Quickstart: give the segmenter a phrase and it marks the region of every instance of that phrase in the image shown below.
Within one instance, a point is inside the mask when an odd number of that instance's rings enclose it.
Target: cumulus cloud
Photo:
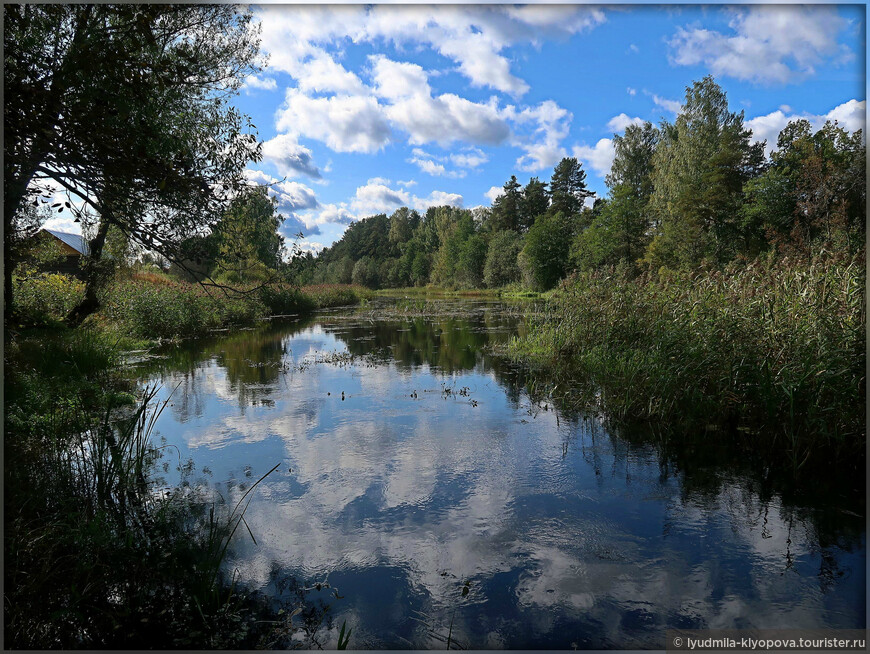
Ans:
[[[371,181],[365,185],[357,188],[354,196],[350,202],[350,210],[359,217],[382,213],[389,213],[402,206],[409,206],[411,196],[407,191],[393,189],[384,184]]]
[[[592,168],[598,175],[603,177],[609,173],[615,156],[615,149],[612,140],[607,138],[602,138],[594,146],[580,145],[573,146],[573,156],[586,165]]]
[[[451,93],[447,93],[436,97],[419,95],[400,99],[386,108],[385,114],[397,127],[408,133],[410,143],[417,145],[433,142],[443,146],[455,141],[496,145],[504,142],[511,134],[510,128],[499,110],[497,100],[493,98],[487,103],[476,103]]]
[[[381,107],[376,98],[369,96],[351,96],[311,97],[296,89],[287,89],[284,105],[278,111],[276,125],[278,130],[319,140],[335,151],[375,153],[389,142],[391,131]]]
[[[261,186],[266,186],[271,197],[275,198],[278,204],[278,211],[289,216],[297,216],[298,212],[316,209],[319,205],[315,192],[310,188],[300,183],[277,179],[260,170],[245,169],[244,174],[249,183]]]
[[[753,133],[753,140],[759,142],[766,139],[766,152],[768,156],[776,147],[778,135],[789,122],[800,119],[807,119],[814,130],[818,130],[828,121],[837,121],[840,126],[850,132],[865,129],[866,113],[866,101],[860,101],[853,99],[834,108],[825,114],[816,115],[807,113],[797,114],[791,113],[791,107],[784,106],[772,113],[748,120],[744,123]]]
[[[380,178],[372,178],[364,185],[357,188],[354,194],[348,201],[325,205],[315,214],[305,217],[309,225],[320,225],[328,223],[348,224],[353,221],[381,213],[388,214],[403,206],[415,209],[423,212],[431,206],[449,205],[459,207],[463,207],[463,195],[436,190],[423,198],[408,191],[408,187],[414,184],[399,181],[395,186],[402,186],[406,188],[397,188],[388,180]]]
[[[483,194],[490,200],[490,203],[494,203],[496,199],[504,193],[504,190],[502,186],[493,186]]]
[[[672,113],[677,114],[679,113],[682,107],[682,102],[675,100],[671,100],[652,94],[651,96],[655,105]]]
[[[375,92],[378,96],[395,100],[410,97],[417,95],[430,96],[431,92],[428,82],[428,75],[421,66],[411,63],[393,61],[382,55],[369,56],[372,68],[372,77],[375,84]]]
[[[420,170],[434,176],[443,176],[453,178],[461,178],[466,176],[466,170],[448,170],[443,163],[449,161],[461,168],[474,168],[487,160],[482,151],[475,149],[468,153],[452,154],[448,156],[436,156],[428,153],[419,148],[413,148],[411,157],[407,161],[418,166]]]
[[[250,89],[271,90],[277,89],[277,83],[275,79],[271,78],[260,78],[256,76],[250,76],[246,78],[242,87],[248,94]]]
[[[633,118],[624,113],[621,113],[610,120],[607,124],[608,129],[613,132],[622,132],[630,125],[635,125],[642,126],[645,122],[642,118],[636,117]]]
[[[517,159],[516,164],[523,171],[534,171],[552,167],[566,155],[566,151],[561,145],[561,141],[567,136],[573,115],[552,100],[547,100],[536,106],[518,112],[512,107],[506,108],[505,114],[511,117],[520,129],[512,142],[526,153]],[[530,125],[531,133],[523,135],[521,129]]]
[[[486,154],[481,150],[477,148],[472,148],[463,152],[451,154],[450,159],[453,164],[459,167],[472,169],[476,168],[485,163],[489,160]]]
[[[383,5],[279,7],[267,5],[257,11],[261,20],[263,49],[271,55],[270,63],[274,68],[288,72],[308,88],[353,86],[356,82],[321,56],[322,46],[339,44],[347,38],[354,43],[388,41],[400,45],[409,44],[426,46],[455,62],[459,72],[467,77],[473,85],[491,88],[518,96],[526,92],[530,86],[511,72],[511,63],[502,52],[513,44],[535,42],[543,36],[570,35],[590,30],[606,20],[601,8],[577,6],[527,7],[472,5],[461,6]],[[304,71],[305,64],[312,64],[318,71]]]
[[[837,43],[838,34],[848,25],[838,14],[835,6],[754,6],[747,10],[732,10],[733,17],[729,24],[732,32],[727,34],[698,27],[680,28],[669,42],[671,63],[678,65],[704,65],[716,76],[728,76],[761,84],[786,83],[802,79],[815,74],[815,66],[833,57],[852,54]]]
[[[316,179],[321,178],[321,174],[314,164],[311,151],[298,143],[295,137],[287,134],[280,134],[275,137],[263,143],[263,157],[276,165],[281,174],[289,176],[303,174]]]

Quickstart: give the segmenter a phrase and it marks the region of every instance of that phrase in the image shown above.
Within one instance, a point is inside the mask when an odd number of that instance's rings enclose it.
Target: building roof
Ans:
[[[78,252],[83,255],[88,255],[88,242],[81,235],[57,231],[44,228],[42,231],[47,232]]]

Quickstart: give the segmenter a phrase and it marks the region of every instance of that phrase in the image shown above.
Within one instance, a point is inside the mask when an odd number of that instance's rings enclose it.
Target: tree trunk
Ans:
[[[101,307],[97,293],[104,280],[104,276],[101,270],[102,266],[102,252],[110,223],[105,214],[101,218],[96,235],[89,243],[89,252],[85,265],[85,297],[70,313],[65,320],[70,327],[77,327],[90,315],[97,311]]]

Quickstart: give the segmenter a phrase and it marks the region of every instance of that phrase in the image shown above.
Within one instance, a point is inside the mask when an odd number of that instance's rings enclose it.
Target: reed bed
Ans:
[[[798,470],[810,459],[863,460],[865,437],[865,270],[863,254],[849,258],[822,252],[810,259],[792,260],[771,255],[721,271],[663,272],[631,279],[624,270],[613,269],[577,276],[565,282],[524,335],[509,344],[510,355],[581,381],[578,404],[596,404],[615,419],[639,419],[666,423],[678,430],[739,434],[754,446],[785,459]]]

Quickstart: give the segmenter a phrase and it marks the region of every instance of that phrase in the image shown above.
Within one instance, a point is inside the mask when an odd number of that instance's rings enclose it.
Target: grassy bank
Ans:
[[[808,462],[847,461],[863,467],[865,416],[865,285],[863,256],[849,259],[823,253],[810,260],[791,261],[769,257],[723,271],[703,270],[691,274],[671,272],[631,279],[618,269],[579,276],[567,281],[551,299],[545,312],[531,326],[526,336],[510,343],[510,355],[550,371],[555,378],[570,379],[576,389],[566,400],[578,405],[598,405],[613,419],[653,421],[685,433],[725,432],[798,469]]]
[[[90,319],[92,325],[128,339],[162,339],[173,339],[200,336],[214,330],[252,325],[271,316],[301,315],[318,309],[359,304],[372,296],[374,292],[357,285],[323,285],[300,287],[287,284],[276,284],[260,287],[226,289],[207,287],[176,280],[164,274],[139,272],[119,277],[102,291],[102,309]],[[15,280],[20,322],[27,326],[57,326],[84,295],[83,284],[71,277],[55,274],[36,274]]]
[[[459,297],[505,299],[541,298],[549,294],[542,293],[523,287],[519,283],[501,288],[459,289],[450,289],[433,286],[394,288],[382,289],[374,292],[377,296],[396,297]]]
[[[269,646],[312,635],[329,615],[306,604],[300,592],[281,614],[274,600],[239,590],[221,565],[232,538],[249,537],[242,518],[245,504],[225,503],[189,476],[188,465],[152,443],[149,430],[162,407],[156,404],[153,389],[141,389],[121,375],[122,350],[146,346],[153,339],[171,339],[200,335],[212,329],[253,324],[269,315],[308,312],[318,308],[358,303],[370,293],[357,287],[325,286],[300,289],[290,286],[226,296],[149,273],[120,280],[105,290],[103,309],[76,330],[63,326],[62,317],[81,297],[82,285],[61,275],[40,275],[17,281],[22,311],[22,323],[8,326],[5,334],[4,483],[5,642],[11,648],[130,648],[249,649]],[[165,490],[157,472],[175,465],[185,484]]]

